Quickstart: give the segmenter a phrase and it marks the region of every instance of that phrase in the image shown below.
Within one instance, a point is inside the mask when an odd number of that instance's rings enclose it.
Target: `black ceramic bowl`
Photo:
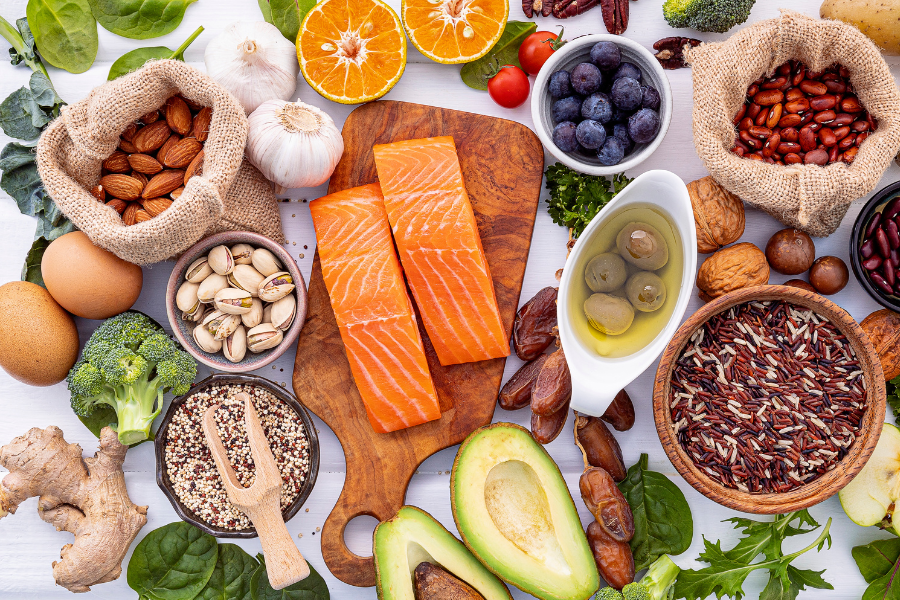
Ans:
[[[900,312],[900,294],[887,294],[873,283],[868,274],[861,264],[863,259],[861,255],[860,248],[864,238],[865,230],[874,214],[883,211],[888,204],[893,200],[900,197],[900,180],[882,189],[871,198],[860,212],[854,224],[850,240],[850,256],[852,269],[859,282],[872,298],[885,307]]]
[[[155,446],[157,483],[181,519],[216,537],[223,538],[256,538],[258,534],[254,527],[241,530],[231,530],[210,525],[196,516],[193,512],[183,505],[174,491],[165,468],[165,445],[168,426],[176,411],[191,395],[213,385],[250,384],[264,388],[291,407],[296,412],[304,427],[309,445],[309,472],[298,496],[282,513],[285,522],[289,521],[301,508],[315,485],[319,466],[319,443],[315,427],[307,410],[292,393],[275,383],[261,377],[250,375],[216,373],[194,385],[189,393],[173,399],[156,434]]]

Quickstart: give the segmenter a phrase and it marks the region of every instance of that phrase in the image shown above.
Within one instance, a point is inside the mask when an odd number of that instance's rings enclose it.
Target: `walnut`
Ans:
[[[697,286],[700,291],[699,295],[706,303],[736,289],[758,285],[768,284],[770,270],[764,254],[758,247],[751,243],[745,242],[721,249],[705,260],[699,270],[697,277]]]
[[[736,196],[717,183],[710,175],[687,184],[695,217],[698,252],[705,254],[711,253],[739,239],[744,232],[745,224],[745,216],[743,202]]]
[[[900,376],[900,314],[889,309],[883,309],[872,313],[862,321],[861,326],[872,342],[881,361],[885,379],[889,381]]]

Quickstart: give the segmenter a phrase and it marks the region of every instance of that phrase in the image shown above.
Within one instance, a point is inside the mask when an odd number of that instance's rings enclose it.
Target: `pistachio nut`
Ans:
[[[268,302],[273,302],[281,299],[290,293],[295,289],[292,276],[289,273],[281,271],[271,275],[264,280],[259,286],[258,295],[261,300]]]
[[[272,307],[269,322],[278,329],[285,331],[290,327],[294,319],[296,311],[296,300],[292,293],[271,304]]]
[[[202,320],[202,326],[207,328],[210,334],[214,335],[215,339],[219,340],[223,340],[234,332],[241,323],[239,315],[227,314],[220,310],[214,310]]]
[[[247,346],[250,351],[256,353],[272,348],[280,344],[283,338],[283,332],[276,328],[270,323],[264,323],[251,329],[247,333]]]
[[[226,313],[238,315],[250,312],[252,308],[252,297],[249,292],[235,288],[227,287],[216,293],[214,300],[214,308]]]
[[[256,326],[263,322],[263,302],[257,298],[252,298],[252,305],[250,311],[241,315],[241,319],[244,326],[251,328]]]
[[[206,327],[202,325],[199,325],[193,329],[193,338],[196,344],[204,351],[210,353],[215,353],[222,349],[222,341],[217,339],[210,333]]]
[[[205,278],[213,272],[212,268],[209,265],[207,257],[201,257],[194,261],[187,269],[185,275],[185,279],[189,282],[198,283],[202,282]]]
[[[184,282],[179,288],[176,294],[175,300],[177,308],[182,311],[186,311],[193,312],[198,308],[199,304],[198,294],[199,284],[191,282]]]
[[[255,298],[258,294],[259,288],[265,277],[253,267],[249,265],[240,264],[235,266],[234,270],[228,276],[228,283],[233,287],[247,291]]]
[[[254,251],[254,248],[248,244],[244,243],[238,243],[230,248],[235,265],[240,264],[251,265],[251,258]]]
[[[199,284],[198,295],[198,299],[202,302],[208,304],[214,301],[216,293],[223,289],[228,287],[228,281],[225,276],[216,273],[212,273]]]
[[[233,271],[235,264],[233,257],[229,248],[223,245],[215,246],[209,253],[208,261],[211,268],[217,273],[221,275],[227,275]]]
[[[197,323],[201,322],[206,314],[206,305],[198,302],[196,308],[193,312],[185,311],[182,312],[182,320],[190,322]]]
[[[252,264],[255,269],[267,277],[276,273],[282,269],[282,265],[272,252],[264,248],[258,248],[253,252],[252,259]]]
[[[272,323],[272,317],[271,319],[272,311],[272,303],[266,303],[263,310],[262,323]]]
[[[223,341],[222,351],[225,357],[230,361],[234,363],[238,363],[245,357],[247,348],[247,336],[245,326],[239,325],[235,331]]]

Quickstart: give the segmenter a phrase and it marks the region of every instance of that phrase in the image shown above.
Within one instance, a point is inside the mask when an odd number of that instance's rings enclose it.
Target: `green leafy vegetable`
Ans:
[[[264,556],[258,553],[260,566],[253,575],[251,581],[251,588],[252,600],[329,600],[330,594],[325,581],[310,564],[310,575],[303,580],[281,590],[274,590],[269,583]]]
[[[550,192],[551,197],[548,201],[548,211],[554,223],[571,229],[573,238],[577,238],[588,224],[610,200],[632,181],[622,173],[614,175],[612,179],[601,176],[594,176],[579,173],[559,163],[547,167],[546,174],[546,187]]]
[[[265,21],[276,26],[285,38],[292,43],[296,44],[300,26],[305,16],[317,4],[316,0],[257,0]]]
[[[183,61],[185,51],[205,28],[199,27],[179,48],[174,51],[166,47],[149,47],[132,50],[118,58],[111,66],[108,76],[108,82],[116,79],[142,67],[147,61],[155,59],[173,59]]]
[[[630,467],[624,480],[617,485],[631,507],[634,519],[635,533],[630,543],[635,563],[635,570],[639,571],[648,567],[664,554],[675,555],[682,553],[690,546],[693,535],[693,521],[690,508],[682,491],[663,474],[647,470],[648,462],[648,454],[642,454],[638,462]]]
[[[460,73],[463,82],[468,86],[474,89],[486,91],[488,80],[491,74],[496,72],[496,67],[509,64],[519,67],[518,50],[525,38],[536,31],[537,27],[535,23],[531,22],[508,21],[503,33],[497,42],[486,55],[477,60],[462,66]]]
[[[218,558],[211,576],[206,585],[197,596],[195,600],[251,600],[250,585],[252,576],[259,566],[258,562],[241,548],[233,544],[224,543],[219,545]]]
[[[87,0],[28,0],[26,11],[28,22],[33,29],[34,39],[42,57],[52,65],[74,73],[81,73],[87,71],[95,60],[98,49],[98,36],[96,22]]]
[[[129,586],[138,593],[141,598],[160,600],[192,600],[203,590],[213,573],[218,556],[216,539],[185,522],[175,522],[150,532],[136,547],[127,567],[127,581]]]
[[[900,376],[899,376],[890,381],[886,382],[887,398],[888,405],[889,405],[893,412],[895,418],[900,424]]]
[[[862,600],[900,600],[900,544],[898,537],[884,540],[876,540],[865,545],[854,547],[852,551],[852,555],[864,579],[869,585],[862,596]]]
[[[41,263],[44,253],[50,242],[45,237],[39,237],[34,241],[32,246],[27,255],[21,278],[24,281],[28,281],[39,285],[44,286],[41,269]]]
[[[90,8],[94,16],[101,26],[113,33],[130,39],[148,39],[162,36],[175,30],[181,23],[187,8],[198,0],[90,0]]]
[[[271,8],[269,4],[269,0],[258,0],[258,4],[263,15],[263,19],[267,22],[271,24],[272,22],[272,17]]]
[[[713,543],[704,538],[705,548],[698,559],[710,565],[700,570],[682,570],[677,579],[675,587],[675,598],[684,598],[688,600],[700,600],[714,595],[718,598],[727,596],[740,600],[743,596],[742,584],[751,572],[761,569],[769,570],[769,579],[760,597],[761,600],[794,600],[801,591],[808,587],[819,589],[834,589],[822,577],[823,571],[801,570],[789,565],[795,558],[814,548],[821,551],[826,542],[831,546],[831,537],[829,533],[831,522],[830,517],[821,533],[809,546],[788,555],[783,555],[782,544],[785,538],[810,533],[818,529],[819,525],[806,510],[776,516],[771,522],[760,522],[745,518],[728,519],[737,530],[743,530],[743,536],[733,548],[726,551],[722,550],[720,541]],[[763,560],[755,563],[751,562],[759,555],[763,555]]]

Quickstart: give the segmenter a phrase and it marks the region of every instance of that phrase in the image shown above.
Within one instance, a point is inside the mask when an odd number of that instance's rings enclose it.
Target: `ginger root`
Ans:
[[[66,443],[60,428],[53,426],[44,429],[34,428],[0,448],[0,464],[10,471],[0,483],[0,518],[14,512],[26,498],[39,496],[38,510],[40,518],[60,529],[75,534],[75,541],[62,547],[60,560],[52,563],[55,582],[72,592],[88,592],[91,586],[117,579],[122,573],[121,564],[131,543],[146,522],[147,506],[135,506],[128,496],[122,466],[127,448],[119,442],[117,435],[110,427],[102,429],[98,451],[93,458],[83,458],[80,445]]]

